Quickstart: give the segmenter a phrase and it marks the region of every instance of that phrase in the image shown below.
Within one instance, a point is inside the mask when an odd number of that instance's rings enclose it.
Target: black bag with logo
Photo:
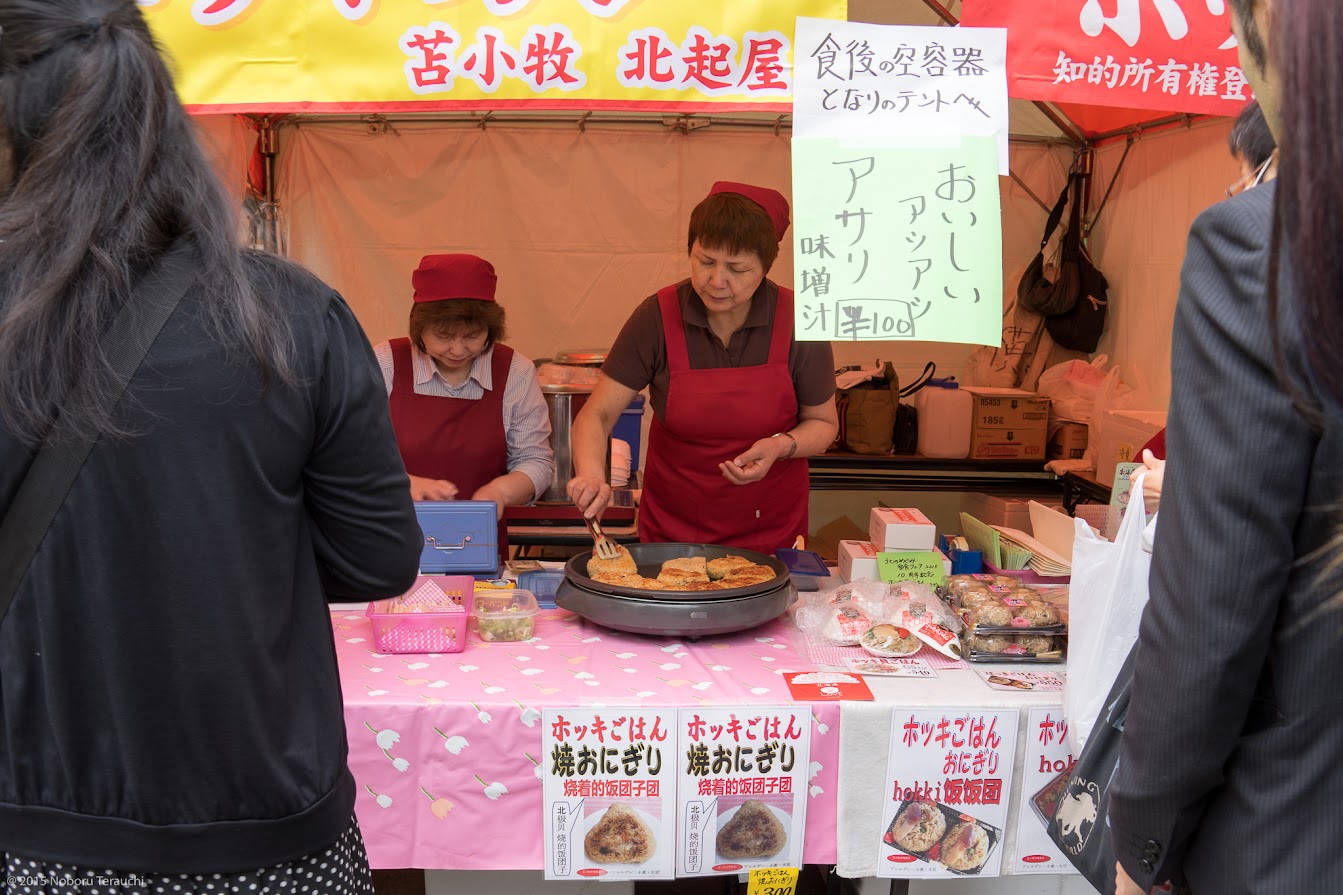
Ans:
[[[1066,788],[1060,796],[1048,827],[1048,834],[1066,857],[1098,892],[1111,895],[1115,892],[1116,855],[1108,825],[1109,790],[1119,762],[1121,740],[1130,702],[1136,650],[1136,645],[1130,652],[1117,676],[1105,703],[1104,715],[1098,719],[1078,759],[1070,771]]]
[[[1021,306],[1044,317],[1046,329],[1057,344],[1065,348],[1089,353],[1094,352],[1104,330],[1108,300],[1108,281],[1094,265],[1081,241],[1081,213],[1083,178],[1075,173],[1069,179],[1049,215],[1041,244],[1041,250],[1032,261],[1018,286],[1018,301]],[[1052,282],[1044,276],[1044,249],[1059,223],[1071,191],[1072,197],[1069,225],[1062,238],[1058,277]]]

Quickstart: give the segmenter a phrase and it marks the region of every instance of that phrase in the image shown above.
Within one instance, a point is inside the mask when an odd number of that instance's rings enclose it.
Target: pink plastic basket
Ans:
[[[461,652],[464,648],[475,580],[470,576],[420,576],[408,593],[399,597],[371,602],[365,612],[371,623],[375,649],[379,652],[396,653],[422,653]]]

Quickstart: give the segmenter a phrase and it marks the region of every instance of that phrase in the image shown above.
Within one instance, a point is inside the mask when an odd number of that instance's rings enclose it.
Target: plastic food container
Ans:
[[[538,603],[533,593],[521,588],[508,591],[484,591],[476,593],[472,612],[480,639],[487,642],[510,642],[530,640],[533,636],[535,619],[538,612]]]
[[[555,608],[555,595],[565,576],[564,569],[542,569],[529,571],[519,574],[517,582],[520,588],[531,592],[536,598],[539,605],[544,608]]]
[[[830,571],[819,554],[814,551],[788,548],[782,548],[775,551],[775,555],[789,570],[794,585],[800,591],[818,591],[821,578],[830,577]]]
[[[467,620],[472,602],[473,580],[470,576],[421,576],[407,593],[399,597],[371,602],[365,611],[370,621],[376,651],[386,653],[422,653],[461,652],[465,646]]]

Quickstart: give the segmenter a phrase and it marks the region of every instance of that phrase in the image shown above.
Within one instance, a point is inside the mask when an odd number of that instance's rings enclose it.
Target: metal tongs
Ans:
[[[584,516],[584,521],[594,541],[594,554],[603,560],[614,560],[620,556],[620,546],[605,535],[596,519]]]

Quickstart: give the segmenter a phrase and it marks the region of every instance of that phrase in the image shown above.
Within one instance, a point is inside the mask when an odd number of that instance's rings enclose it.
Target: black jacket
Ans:
[[[99,441],[59,511],[0,629],[0,850],[31,858],[150,873],[241,871],[299,857],[331,844],[347,827],[355,803],[327,597],[370,598],[403,593],[416,575],[421,537],[392,429],[382,377],[361,329],[343,300],[312,276],[280,260],[253,256],[248,265],[275,281],[294,320],[300,385],[264,387],[254,360],[228,356],[203,329],[198,290],[189,291],[150,351],[117,411],[138,433],[127,441]],[[8,508],[31,455],[0,423],[0,512]]]

